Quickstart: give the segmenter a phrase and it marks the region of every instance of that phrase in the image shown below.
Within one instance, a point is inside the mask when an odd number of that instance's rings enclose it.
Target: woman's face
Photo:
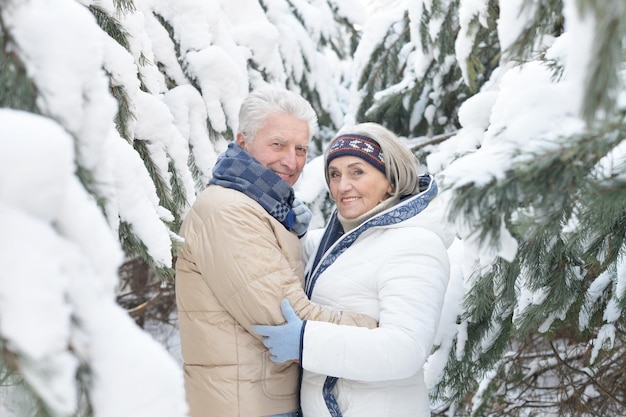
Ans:
[[[328,168],[330,192],[337,205],[338,212],[346,219],[354,219],[370,210],[386,198],[392,191],[391,185],[384,174],[369,163],[356,156],[340,156],[331,161]]]

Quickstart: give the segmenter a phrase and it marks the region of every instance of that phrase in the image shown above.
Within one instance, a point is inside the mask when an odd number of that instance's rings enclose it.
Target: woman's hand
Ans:
[[[256,325],[252,326],[253,331],[264,337],[263,343],[269,350],[271,355],[270,359],[275,362],[282,362],[294,361],[298,362],[300,358],[301,342],[301,335],[303,330],[304,322],[297,316],[288,300],[284,299],[281,304],[281,309],[287,323],[282,325]]]

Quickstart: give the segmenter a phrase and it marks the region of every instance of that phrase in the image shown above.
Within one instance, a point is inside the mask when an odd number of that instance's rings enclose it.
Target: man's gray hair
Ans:
[[[257,133],[265,124],[269,116],[279,113],[285,113],[294,117],[307,123],[309,127],[309,141],[317,131],[318,127],[317,115],[309,102],[299,95],[293,92],[283,88],[272,86],[266,86],[253,91],[246,97],[242,103],[239,113],[238,133],[242,133],[246,142],[251,143],[254,139]]]

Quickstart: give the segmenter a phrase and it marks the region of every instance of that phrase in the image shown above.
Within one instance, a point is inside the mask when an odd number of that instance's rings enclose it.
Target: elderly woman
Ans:
[[[337,206],[323,233],[309,232],[305,248],[314,247],[307,265],[306,292],[313,302],[338,309],[368,314],[379,322],[377,329],[360,328],[313,321],[301,321],[286,302],[282,306],[287,324],[279,326],[255,326],[253,330],[265,337],[264,343],[270,350],[272,360],[279,362],[299,360],[303,370],[301,386],[301,409],[305,417],[335,416],[352,417],[417,417],[430,415],[430,406],[422,368],[432,349],[449,277],[449,261],[446,247],[451,243],[441,226],[443,222],[442,210],[435,207],[436,183],[431,175],[420,176],[414,156],[393,133],[378,124],[364,123],[333,139],[325,154],[325,174],[331,195]]]

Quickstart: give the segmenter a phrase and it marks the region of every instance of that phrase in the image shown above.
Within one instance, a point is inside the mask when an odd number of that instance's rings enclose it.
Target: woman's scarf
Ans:
[[[294,200],[294,192],[292,187],[274,172],[264,166],[255,159],[235,142],[231,142],[226,151],[219,156],[213,169],[209,183],[240,191],[257,202],[272,216],[284,225],[288,230],[292,230],[295,223],[295,214],[292,209],[292,204]]]
[[[438,188],[434,179],[430,174],[419,176],[421,192],[403,199],[390,209],[379,214],[367,220],[356,228],[344,235],[342,226],[337,217],[336,208],[332,215],[321,240],[312,265],[305,278],[305,290],[310,300],[317,278],[365,231],[373,227],[378,227],[396,224],[415,216],[425,209],[438,192]],[[337,401],[332,391],[338,380],[336,377],[327,376],[323,388],[322,393],[331,417],[342,417]]]

